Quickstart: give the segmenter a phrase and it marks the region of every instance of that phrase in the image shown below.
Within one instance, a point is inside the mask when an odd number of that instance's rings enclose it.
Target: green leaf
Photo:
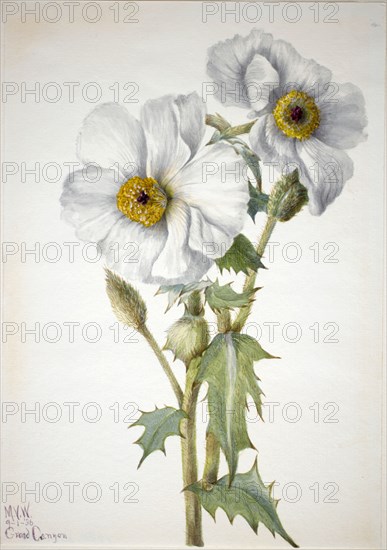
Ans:
[[[231,127],[230,123],[223,117],[218,113],[214,114],[216,115],[207,114],[205,120],[207,125],[211,126],[218,130],[220,132],[222,132]]]
[[[234,143],[234,146],[237,151],[242,157],[251,171],[255,179],[259,188],[261,185],[262,178],[261,174],[261,170],[259,162],[259,158],[250,148],[247,144],[241,140]]]
[[[206,115],[206,124],[215,128],[216,130],[207,145],[213,144],[221,140],[227,141],[233,145],[242,145],[245,149],[250,151],[254,155],[256,156],[247,145],[247,144],[238,138],[238,136],[249,133],[256,120],[251,121],[247,123],[236,126],[231,126],[229,122],[218,114],[215,115]],[[240,154],[241,151],[237,150]]]
[[[142,412],[141,417],[129,427],[140,426],[144,426],[145,430],[142,435],[135,443],[142,447],[143,451],[143,455],[139,463],[138,468],[149,454],[157,450],[161,450],[165,455],[165,441],[168,436],[176,435],[181,436],[180,427],[180,423],[182,419],[188,417],[184,411],[175,409],[172,407],[167,407],[160,409],[156,408],[153,412]]]
[[[179,303],[185,303],[191,293],[195,291],[200,291],[204,290],[209,286],[213,284],[209,279],[198,282],[190,283],[186,285],[181,284],[173,285],[161,285],[155,295],[166,293],[168,294],[168,304],[166,312],[173,306],[179,298]]]
[[[209,305],[214,312],[218,312],[223,308],[227,309],[238,308],[248,305],[253,299],[253,297],[257,289],[248,290],[241,293],[235,292],[231,287],[231,282],[221,287],[217,280],[212,285],[207,288],[205,292],[206,299]]]
[[[223,257],[215,260],[222,274],[223,269],[229,270],[233,269],[236,273],[243,272],[248,275],[248,269],[255,271],[259,268],[264,268],[261,259],[250,240],[240,233],[234,240],[232,245]]]
[[[265,486],[258,471],[257,460],[250,471],[235,476],[231,483],[228,475],[221,478],[207,490],[203,488],[202,482],[196,482],[185,489],[195,493],[198,497],[204,509],[215,519],[216,509],[223,508],[229,520],[232,524],[234,519],[238,515],[242,516],[256,534],[260,521],[267,527],[274,537],[277,533],[294,548],[298,548],[298,546],[284,529],[277,513],[278,500],[274,500],[271,495],[273,484]]]
[[[267,212],[267,206],[269,199],[269,195],[259,192],[256,187],[255,187],[249,182],[249,187],[250,199],[248,203],[248,213],[255,222],[255,217],[258,212]]]
[[[198,380],[208,382],[208,404],[210,419],[208,429],[218,440],[227,460],[231,480],[236,473],[239,454],[244,448],[255,448],[249,439],[246,422],[247,395],[251,396],[259,414],[262,418],[261,388],[260,390],[254,370],[254,361],[273,357],[265,351],[255,339],[245,334],[228,332],[224,334],[218,334],[203,355]]]
[[[253,120],[247,123],[227,128],[223,131],[222,132],[222,139],[228,140],[232,141],[232,138],[235,138],[240,135],[244,134],[248,134],[253,126],[257,120]]]

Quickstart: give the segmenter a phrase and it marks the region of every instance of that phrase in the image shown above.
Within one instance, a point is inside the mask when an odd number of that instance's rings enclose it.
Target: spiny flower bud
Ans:
[[[167,335],[167,341],[164,348],[170,350],[174,353],[175,357],[181,360],[188,366],[194,357],[200,356],[208,346],[209,340],[208,327],[204,317],[186,314],[169,328]]]
[[[268,215],[282,222],[288,221],[296,215],[308,201],[308,194],[306,188],[299,182],[298,171],[294,170],[291,174],[282,176],[280,180],[276,182],[270,195],[267,207],[267,211]]]
[[[137,330],[141,329],[144,325],[146,321],[147,311],[146,306],[138,291],[122,278],[108,269],[105,269],[106,275],[106,288],[108,296],[110,300],[113,311],[119,321],[126,325],[133,327]]]

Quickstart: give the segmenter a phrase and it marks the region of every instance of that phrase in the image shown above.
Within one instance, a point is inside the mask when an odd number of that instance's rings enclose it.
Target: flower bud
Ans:
[[[299,182],[298,171],[296,170],[290,174],[284,176],[276,182],[273,188],[268,201],[267,210],[268,215],[282,222],[288,221],[296,215],[308,201],[308,196],[307,189]]]
[[[188,366],[192,359],[201,355],[207,347],[209,342],[208,326],[206,320],[201,316],[197,316],[186,314],[169,328],[167,335],[167,341],[164,348],[170,350],[174,353],[175,357],[181,360]]]
[[[106,290],[111,303],[112,309],[118,320],[124,324],[139,330],[143,327],[146,321],[147,312],[145,303],[136,289],[118,275],[105,268],[106,276]]]

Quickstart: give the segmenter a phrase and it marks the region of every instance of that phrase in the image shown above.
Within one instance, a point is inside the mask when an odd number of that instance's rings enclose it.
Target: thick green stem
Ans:
[[[268,217],[264,229],[257,247],[257,253],[261,258],[269,241],[277,221],[274,217]],[[238,314],[235,320],[232,325],[232,331],[236,332],[240,332],[243,328],[250,314],[252,306],[252,301],[250,304],[240,309]],[[245,291],[254,289],[257,274],[253,271],[250,271],[246,278],[243,289]]]
[[[218,330],[220,333],[224,333],[230,331],[231,329],[231,316],[229,310],[223,309],[218,313],[217,314],[217,318]]]
[[[206,456],[202,479],[204,488],[209,490],[212,484],[216,483],[218,476],[220,457],[220,445],[217,439],[211,432],[207,432],[206,437]],[[231,330],[231,316],[229,310],[223,309],[217,314],[218,333],[224,333]]]
[[[205,464],[203,472],[203,483],[205,489],[210,489],[210,485],[215,484],[218,478],[218,474],[220,458],[220,445],[218,441],[215,437],[211,432],[207,432],[206,437],[206,455]]]
[[[163,369],[169,380],[178,402],[180,408],[183,402],[183,392],[165,356],[159,347],[156,341],[146,325],[144,325],[138,329],[140,333],[144,336],[150,346],[158,359]]]
[[[184,488],[198,480],[197,452],[196,445],[196,408],[200,384],[195,383],[197,371],[197,362],[194,358],[187,371],[186,384],[182,407],[188,417],[181,422],[182,440],[181,438],[183,478]],[[186,519],[186,544],[189,546],[197,546],[201,547],[204,545],[202,537],[202,520],[201,505],[197,495],[190,491],[184,491]]]

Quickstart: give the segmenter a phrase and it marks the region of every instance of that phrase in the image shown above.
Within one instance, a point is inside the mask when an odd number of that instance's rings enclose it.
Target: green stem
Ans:
[[[230,331],[231,329],[231,316],[229,310],[223,309],[218,313],[217,314],[217,318],[218,330],[220,333],[224,333]]]
[[[220,445],[217,439],[211,432],[207,432],[206,437],[206,456],[202,479],[204,488],[209,490],[212,484],[217,483],[220,458]],[[231,316],[229,310],[223,309],[217,314],[218,333],[224,333],[231,330]]]
[[[183,392],[165,356],[159,347],[155,339],[151,333],[146,325],[144,325],[138,329],[147,341],[153,351],[158,359],[163,369],[169,380],[178,402],[180,408],[183,402]]]
[[[183,480],[184,488],[197,481],[198,477],[197,455],[196,442],[196,408],[200,384],[195,383],[198,361],[194,359],[187,370],[186,383],[182,407],[187,414],[187,418],[182,420],[181,425],[182,436],[181,440],[182,456]],[[197,495],[190,491],[184,491],[186,519],[186,545],[203,547],[204,543],[202,537],[202,520],[201,505]]]
[[[220,458],[220,445],[218,441],[215,437],[211,432],[207,432],[206,437],[206,455],[205,464],[203,472],[203,484],[205,489],[210,489],[210,485],[215,484],[218,478],[218,474]]]
[[[262,257],[269,241],[277,221],[276,218],[268,216],[266,223],[256,250],[259,256]],[[232,325],[232,331],[236,332],[240,332],[243,328],[250,314],[252,306],[252,301],[250,304],[240,309],[236,318]],[[251,270],[246,277],[243,289],[245,291],[254,289],[257,273]]]

